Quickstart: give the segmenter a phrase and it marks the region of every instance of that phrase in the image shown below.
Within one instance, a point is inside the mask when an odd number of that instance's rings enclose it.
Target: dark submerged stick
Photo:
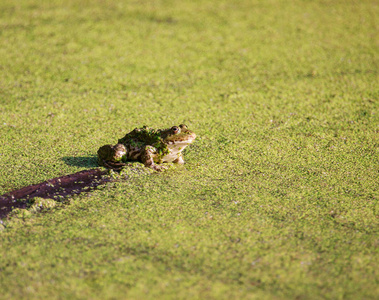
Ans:
[[[85,170],[72,174],[54,178],[38,184],[27,186],[18,190],[13,191],[0,196],[0,219],[5,217],[15,208],[26,208],[29,200],[35,197],[48,198],[65,197],[88,191],[97,187],[110,181],[109,177],[105,176],[109,172],[106,170],[102,170],[97,168],[95,169]]]

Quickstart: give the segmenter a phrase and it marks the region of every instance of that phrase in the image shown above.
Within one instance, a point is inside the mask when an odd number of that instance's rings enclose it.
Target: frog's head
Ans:
[[[161,161],[166,162],[178,162],[183,163],[184,161],[181,157],[181,153],[185,148],[187,146],[193,142],[196,138],[196,134],[188,129],[186,125],[182,124],[180,125],[171,127],[170,129],[162,130],[159,133],[161,140],[165,146],[164,154],[161,158]]]
[[[170,149],[178,146],[183,148],[192,143],[195,139],[196,138],[196,134],[187,128],[187,126],[183,124],[182,124],[178,126],[174,126],[169,129],[163,130],[160,132],[161,138],[163,141]]]

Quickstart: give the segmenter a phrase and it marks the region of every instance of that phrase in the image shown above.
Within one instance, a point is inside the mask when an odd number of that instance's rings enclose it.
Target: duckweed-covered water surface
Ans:
[[[96,153],[100,146],[113,143],[137,127],[148,126],[159,130],[184,123],[197,135],[196,140],[183,151],[185,165],[171,167],[165,172],[152,172],[139,163],[128,164],[120,177],[96,190],[60,201],[37,199],[26,209],[18,209],[0,223],[0,299],[81,299],[85,298],[172,299],[375,299],[377,294],[378,162],[378,22],[379,8],[375,1],[204,1],[62,1],[0,1],[0,194],[53,178],[97,167]]]

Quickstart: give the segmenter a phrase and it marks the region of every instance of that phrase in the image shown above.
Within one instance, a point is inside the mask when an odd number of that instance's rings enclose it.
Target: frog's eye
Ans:
[[[174,134],[176,134],[180,132],[180,128],[176,126],[173,126],[171,129]]]
[[[188,129],[186,125],[184,124],[182,124],[178,126],[182,129]]]

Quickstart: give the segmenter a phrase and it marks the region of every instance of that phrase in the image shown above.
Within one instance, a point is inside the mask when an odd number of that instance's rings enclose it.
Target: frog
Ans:
[[[196,139],[196,134],[192,131],[183,123],[178,126],[173,126],[167,129],[154,129],[147,126],[140,128],[136,128],[132,131],[126,134],[123,138],[119,139],[117,144],[113,145],[109,144],[100,147],[97,152],[99,165],[117,171],[121,170],[125,166],[127,161],[140,161],[147,167],[157,171],[162,171],[168,168],[162,164],[167,163],[185,164],[182,151]]]

